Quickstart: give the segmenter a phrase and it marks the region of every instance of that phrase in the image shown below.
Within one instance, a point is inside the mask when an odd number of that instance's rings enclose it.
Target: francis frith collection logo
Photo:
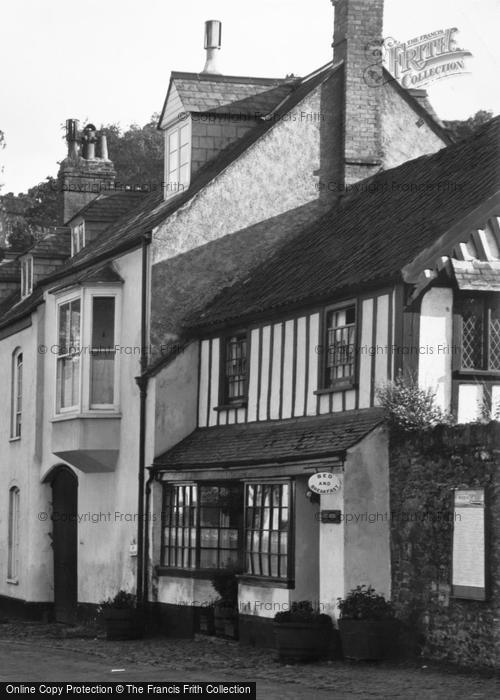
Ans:
[[[421,35],[405,42],[400,42],[391,37],[385,39],[380,42],[374,42],[366,46],[366,55],[372,62],[365,71],[365,79],[368,84],[374,86],[379,86],[392,80],[396,81],[404,88],[420,89],[437,80],[467,73],[466,58],[472,57],[472,53],[459,47],[456,40],[458,29],[454,27],[434,31],[430,33]]]

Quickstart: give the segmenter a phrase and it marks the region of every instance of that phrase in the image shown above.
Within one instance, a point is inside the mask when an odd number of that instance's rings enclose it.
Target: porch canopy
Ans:
[[[238,476],[283,475],[302,474],[309,469],[313,471],[319,468],[341,468],[347,451],[383,422],[383,412],[379,409],[364,409],[320,416],[199,428],[172,448],[156,458],[152,467],[154,471],[162,473],[161,479],[235,478],[235,472],[244,472]]]

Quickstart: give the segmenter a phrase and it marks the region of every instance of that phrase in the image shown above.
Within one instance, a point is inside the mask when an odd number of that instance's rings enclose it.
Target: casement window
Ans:
[[[108,410],[117,408],[117,356],[116,347],[118,311],[117,304],[119,299],[118,292],[108,292],[85,289],[79,296],[60,300],[57,306],[58,330],[58,338],[56,362],[56,413],[75,412],[90,410]]]
[[[500,372],[500,294],[482,294],[477,296],[466,295],[460,296],[457,300],[455,308],[455,335],[456,345],[462,350],[455,359],[455,369],[467,371]]]
[[[58,310],[57,382],[57,412],[78,407],[80,398],[80,372],[82,351],[81,346],[81,299],[77,298],[65,303],[60,304]]]
[[[246,400],[247,394],[247,374],[248,370],[247,357],[247,335],[243,333],[231,335],[222,339],[221,368],[221,375],[222,379],[220,404],[227,405],[241,402]]]
[[[281,578],[290,578],[292,559],[291,528],[292,484],[288,483],[279,483],[247,484],[245,498],[245,562],[247,574],[266,577]]]
[[[12,359],[12,381],[11,404],[11,438],[21,438],[22,412],[23,380],[23,352],[18,348],[13,354]]]
[[[168,131],[166,135],[166,149],[167,153],[166,164],[166,197],[184,190],[189,185],[190,173],[191,143],[191,127],[189,123],[186,123],[181,126]]]
[[[115,350],[115,298],[110,296],[93,296],[92,301],[92,346],[90,354],[90,408],[113,405],[114,400]]]
[[[30,295],[32,293],[33,285],[33,259],[31,255],[22,259],[21,264],[21,297],[23,298]]]
[[[238,563],[240,559],[242,520],[242,486],[238,484],[197,484],[182,485],[164,484],[162,559],[162,566],[183,569],[221,569]]]
[[[334,388],[336,385],[355,382],[355,368],[356,318],[356,303],[350,303],[327,308],[324,313],[322,351],[323,361],[321,369],[320,386],[324,389]]]
[[[85,223],[81,222],[75,226],[71,230],[71,255],[73,256],[81,250],[85,245]]]
[[[8,542],[7,565],[7,580],[13,583],[17,583],[19,575],[19,559],[20,513],[20,493],[19,488],[14,486],[9,491],[8,528]]]

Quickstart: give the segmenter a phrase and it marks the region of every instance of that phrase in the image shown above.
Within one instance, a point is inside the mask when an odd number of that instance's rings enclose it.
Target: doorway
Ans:
[[[78,497],[78,481],[73,471],[64,465],[55,469],[51,479],[53,512],[52,519],[54,578],[54,612],[56,621],[69,624],[75,624],[77,617],[78,579],[77,575],[78,525],[77,517]]]

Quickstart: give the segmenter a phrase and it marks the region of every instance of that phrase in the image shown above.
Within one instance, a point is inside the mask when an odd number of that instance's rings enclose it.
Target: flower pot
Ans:
[[[322,657],[326,656],[331,638],[332,632],[332,626],[323,622],[275,622],[274,627],[279,660],[285,662],[302,662],[315,661]]]
[[[142,638],[144,634],[144,622],[142,614],[137,609],[116,609],[110,608],[103,611],[106,633],[106,640],[129,640]]]
[[[214,621],[215,635],[218,637],[233,639],[238,639],[238,611],[232,604],[216,603],[214,606]]]
[[[380,620],[376,621],[370,620],[339,619],[339,629],[343,654],[345,658],[355,660],[367,660],[378,661],[384,658],[394,636],[396,629],[396,624],[394,620]]]

